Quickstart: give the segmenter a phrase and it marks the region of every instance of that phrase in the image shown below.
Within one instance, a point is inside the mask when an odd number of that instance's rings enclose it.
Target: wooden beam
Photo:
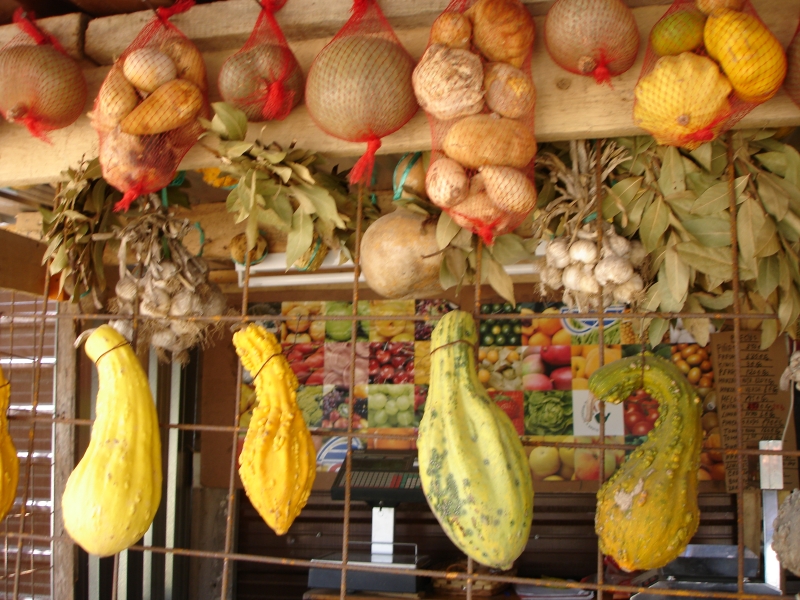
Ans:
[[[633,90],[641,68],[646,47],[642,44],[637,62],[629,71],[613,80],[613,87],[596,85],[592,79],[567,73],[554,64],[547,53],[540,35],[535,45],[532,69],[537,89],[536,134],[539,141],[548,141],[643,134],[632,122]],[[96,156],[98,151],[97,136],[84,115],[72,126],[52,133],[50,145],[33,138],[20,126],[0,124],[0,187],[56,181],[63,170],[78,163],[81,158]],[[204,56],[209,74],[211,101],[219,99],[215,84],[222,62],[239,47],[229,43],[252,26],[256,9],[251,0],[232,0],[197,6],[187,13],[175,17],[177,24],[202,46],[207,46]],[[358,156],[364,152],[366,145],[343,142],[320,131],[310,119],[305,106],[298,106],[284,121],[249,125],[248,138],[255,139],[260,133],[264,140],[288,144],[294,141],[300,146],[333,156]],[[149,14],[135,13],[90,21],[86,46],[95,60],[108,60],[124,48]],[[782,91],[776,97],[755,109],[738,123],[738,129],[800,125],[800,111]],[[755,0],[754,4],[761,17],[784,45],[788,44],[797,25],[798,0]],[[420,111],[406,126],[384,139],[379,153],[389,154],[428,149],[432,145],[426,116]],[[299,0],[287,5],[286,19],[295,14],[298,30],[349,5],[349,0],[340,0],[322,5],[318,0]],[[313,59],[330,38],[299,39],[290,37],[290,44],[306,72]],[[435,0],[428,9],[418,0],[406,3],[396,0],[387,4],[387,12],[398,18],[416,11],[429,16],[439,13],[445,0]],[[413,56],[419,59],[427,43],[429,28],[397,29],[398,37]],[[667,8],[662,5],[633,8],[642,39],[646,40],[650,30]],[[216,165],[216,158],[206,147],[198,145],[185,157],[181,168],[194,169]],[[95,98],[108,67],[85,68],[91,98]],[[542,32],[543,17],[537,17],[537,29]],[[100,48],[109,48],[107,57],[103,58]],[[225,49],[210,49],[221,44],[229,44]],[[342,14],[337,22],[340,27],[346,15]]]
[[[84,50],[84,36],[89,20],[89,16],[81,13],[74,13],[61,16],[39,19],[35,22],[45,31],[55,37],[68,54],[79,61],[85,59]],[[0,48],[21,32],[18,26],[14,24],[0,26]]]
[[[40,264],[47,246],[43,244],[0,228],[0,288],[18,291],[40,296],[44,294],[45,268]]]

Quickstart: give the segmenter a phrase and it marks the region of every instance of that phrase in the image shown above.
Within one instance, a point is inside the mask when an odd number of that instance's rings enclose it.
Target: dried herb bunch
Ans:
[[[104,309],[106,285],[103,257],[106,244],[114,238],[112,229],[117,223],[112,206],[121,199],[121,194],[102,179],[99,163],[97,158],[87,161],[82,161],[78,168],[63,172],[63,180],[58,183],[53,209],[41,208],[43,237],[48,244],[42,264],[49,262],[50,276],[59,276],[59,296],[66,293],[74,303],[85,299],[91,302],[81,303],[85,310],[93,308],[98,311]]]
[[[120,279],[117,285],[114,312],[131,317],[135,315],[142,319],[141,335],[158,351],[159,359],[184,363],[189,359],[188,351],[195,346],[204,344],[219,324],[206,319],[226,313],[226,299],[217,285],[209,281],[207,261],[188,252],[182,241],[194,226],[189,220],[177,218],[161,206],[159,197],[151,195],[152,209],[132,219],[118,233],[120,244],[119,251]],[[111,322],[129,341],[133,336],[133,326],[131,318]],[[131,270],[126,266],[132,256],[135,262]]]
[[[204,122],[210,134],[219,138],[218,150],[213,150],[220,158],[220,171],[227,176],[229,183],[233,186],[227,200],[228,211],[236,214],[236,223],[246,221],[247,251],[252,250],[256,244],[259,227],[273,227],[287,234],[286,263],[287,269],[293,266],[312,271],[315,265],[309,264],[308,257],[320,242],[324,249],[341,250],[341,262],[351,260],[354,253],[354,237],[357,207],[356,199],[349,194],[345,177],[334,168],[330,174],[320,168],[324,158],[316,153],[291,146],[286,150],[276,143],[266,144],[260,140],[246,141],[247,121],[244,113],[227,103],[213,103],[215,115],[212,121]],[[379,216],[376,209],[365,203],[362,231]]]

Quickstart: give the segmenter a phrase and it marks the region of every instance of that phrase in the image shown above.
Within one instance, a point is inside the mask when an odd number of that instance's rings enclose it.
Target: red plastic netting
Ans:
[[[169,17],[192,8],[193,0],[181,0],[171,7],[156,9],[157,16],[146,25],[111,68],[98,93],[92,114],[92,124],[99,136],[99,156],[104,178],[125,195],[115,207],[117,211],[126,210],[137,197],[165,188],[174,178],[181,160],[196,142],[203,129],[197,118],[209,116],[206,71],[202,56],[193,43],[168,21]]]
[[[634,64],[639,51],[639,31],[632,11],[620,0],[557,0],[547,13],[544,25],[544,37],[547,50],[554,62],[564,69],[580,75],[593,76],[598,83],[611,83],[611,77],[624,73]]]
[[[679,146],[692,149],[712,140],[731,127],[756,106],[772,97],[782,85],[787,69],[786,55],[780,43],[759,18],[749,0],[676,0],[652,29],[644,65],[635,89],[634,122],[653,136],[659,144]]]
[[[787,50],[787,74],[784,83],[784,88],[788,96],[800,107],[800,23]]]
[[[287,0],[260,0],[262,9],[252,33],[243,47],[225,61],[219,74],[218,87],[223,99],[246,113],[249,121],[282,120],[302,101],[304,89],[303,73],[295,56],[290,49],[283,33],[273,14],[282,8]]]
[[[75,60],[68,56],[57,40],[36,26],[32,12],[26,14],[21,7],[14,13],[14,21],[22,31],[0,49],[0,112],[8,121],[23,124],[31,134],[47,142],[46,132],[65,127],[75,122],[84,110],[87,97],[87,86],[83,73]]]
[[[477,234],[488,244],[492,244],[495,237],[514,230],[535,207],[536,201],[533,173],[536,144],[534,133],[535,87],[529,71],[535,30],[533,19],[519,0],[453,0],[433,24],[427,49],[414,72],[413,83],[420,104],[428,115],[432,139],[432,162],[426,176],[426,191],[429,199],[448,213],[457,224]]]
[[[350,183],[369,184],[374,164],[374,157],[381,144],[381,139],[399,129],[411,119],[418,107],[411,84],[414,61],[399,41],[375,0],[354,0],[351,17],[331,41],[315,58],[308,73],[305,92],[305,100],[310,116],[321,129],[332,136],[351,142],[367,142],[367,153],[361,157],[350,172]]]

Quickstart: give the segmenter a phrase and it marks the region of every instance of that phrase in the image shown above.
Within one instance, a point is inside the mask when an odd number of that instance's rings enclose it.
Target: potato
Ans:
[[[518,68],[522,66],[532,51],[535,32],[535,26],[532,16],[519,0],[480,0],[467,11],[467,15],[472,19],[473,31],[473,42],[477,49],[490,61],[507,62]]]
[[[205,92],[208,88],[205,64],[202,56],[195,45],[189,39],[178,36],[173,36],[162,41],[160,45],[160,50],[170,58],[175,64],[178,78],[187,80],[194,84],[201,90]]]
[[[123,72],[128,81],[138,89],[146,93],[151,93],[161,86],[177,77],[176,65],[169,56],[153,48],[141,48],[131,52],[123,61]]]
[[[429,169],[426,176],[426,191],[429,199],[436,205],[442,208],[449,208],[466,199],[469,193],[470,182],[463,167],[459,163],[452,159],[445,157],[434,162]]]
[[[175,79],[158,88],[121,121],[120,126],[124,133],[136,135],[154,135],[175,129],[193,121],[197,116],[203,105],[203,98],[200,89],[188,80]]]
[[[453,11],[443,12],[433,23],[431,28],[429,44],[442,44],[452,48],[469,50],[472,34],[472,25],[469,19],[464,14]]]
[[[466,117],[456,122],[447,133],[443,142],[443,149],[447,156],[455,160],[465,167],[475,169],[488,165],[507,166],[521,168],[527,166],[536,154],[536,143],[532,132],[523,122],[494,115],[479,114]]]
[[[92,116],[92,122],[94,127],[99,130],[111,130],[138,105],[139,97],[134,87],[124,75],[122,70],[115,65],[109,72],[100,89]]]
[[[436,223],[425,216],[402,208],[398,208],[394,211],[381,217],[367,228],[361,242],[360,255],[362,271],[371,289],[384,297],[398,299],[438,297],[443,291],[439,283],[439,274],[442,258],[436,239]]]
[[[485,101],[490,110],[508,118],[520,118],[526,116],[533,110],[536,96],[535,88],[531,77],[522,70],[507,63],[491,63],[485,66],[484,79]]]
[[[481,174],[487,193],[494,204],[504,211],[519,216],[525,215],[535,207],[537,196],[535,187],[529,178],[522,172],[517,169],[506,167],[487,166],[481,169]]]
[[[429,47],[412,73],[412,83],[417,100],[424,111],[438,119],[449,120],[460,117],[480,113],[484,106],[484,97],[483,85],[484,79],[482,63],[477,55],[467,50],[455,49],[435,43]]]
[[[129,190],[140,184],[144,189],[156,190],[165,187],[172,181],[179,162],[170,145],[158,136],[149,136],[143,137],[126,134],[117,127],[104,136],[100,145],[99,157],[104,178],[113,186],[122,191]]]
[[[460,226],[479,235],[487,241],[510,230],[511,218],[494,204],[485,190],[472,195],[448,212],[452,220]]]

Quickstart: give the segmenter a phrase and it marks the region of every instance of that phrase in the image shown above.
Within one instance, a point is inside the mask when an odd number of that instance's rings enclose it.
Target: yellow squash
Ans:
[[[474,346],[477,342],[477,332],[472,315],[462,311],[451,311],[444,316],[433,331],[431,343],[430,386],[417,441],[422,487],[429,505],[447,535],[460,550],[483,565],[499,569],[509,569],[527,545],[533,514],[533,487],[527,456],[514,426],[508,416],[490,397],[478,379],[475,365]]]
[[[257,403],[253,411],[240,457],[239,474],[248,497],[265,522],[279,535],[285,534],[308,500],[316,473],[316,453],[311,437],[296,400],[297,380],[287,361],[275,336],[257,324],[252,324],[234,334],[233,343],[244,367],[255,377]]]
[[[784,79],[787,71],[787,62],[785,53],[780,43],[765,25],[755,16],[734,10],[722,9],[713,12],[707,19],[704,31],[704,42],[708,54],[718,62],[738,95],[743,101],[757,103],[764,102],[776,94]]]
[[[595,525],[601,551],[610,556],[623,568],[629,571],[660,568],[673,560],[684,550],[697,529],[699,521],[698,494],[698,474],[702,436],[700,400],[694,389],[674,364],[660,357],[647,353],[614,361],[595,371],[589,379],[589,389],[595,397],[617,404],[641,388],[659,401],[659,417],[645,442],[634,451],[598,492]]]
[[[17,488],[19,476],[19,461],[16,450],[8,430],[8,423],[6,414],[9,406],[10,394],[10,384],[5,378],[2,369],[0,369],[0,519],[4,518],[13,505]]]
[[[95,410],[96,414],[87,451],[68,478],[62,500],[64,525],[70,536],[88,553],[99,556],[109,556],[128,548],[143,536],[150,526],[160,503],[162,482],[161,449],[157,415],[147,377],[129,344],[117,331],[108,325],[101,325],[86,339],[85,352],[98,369],[98,390]]]

